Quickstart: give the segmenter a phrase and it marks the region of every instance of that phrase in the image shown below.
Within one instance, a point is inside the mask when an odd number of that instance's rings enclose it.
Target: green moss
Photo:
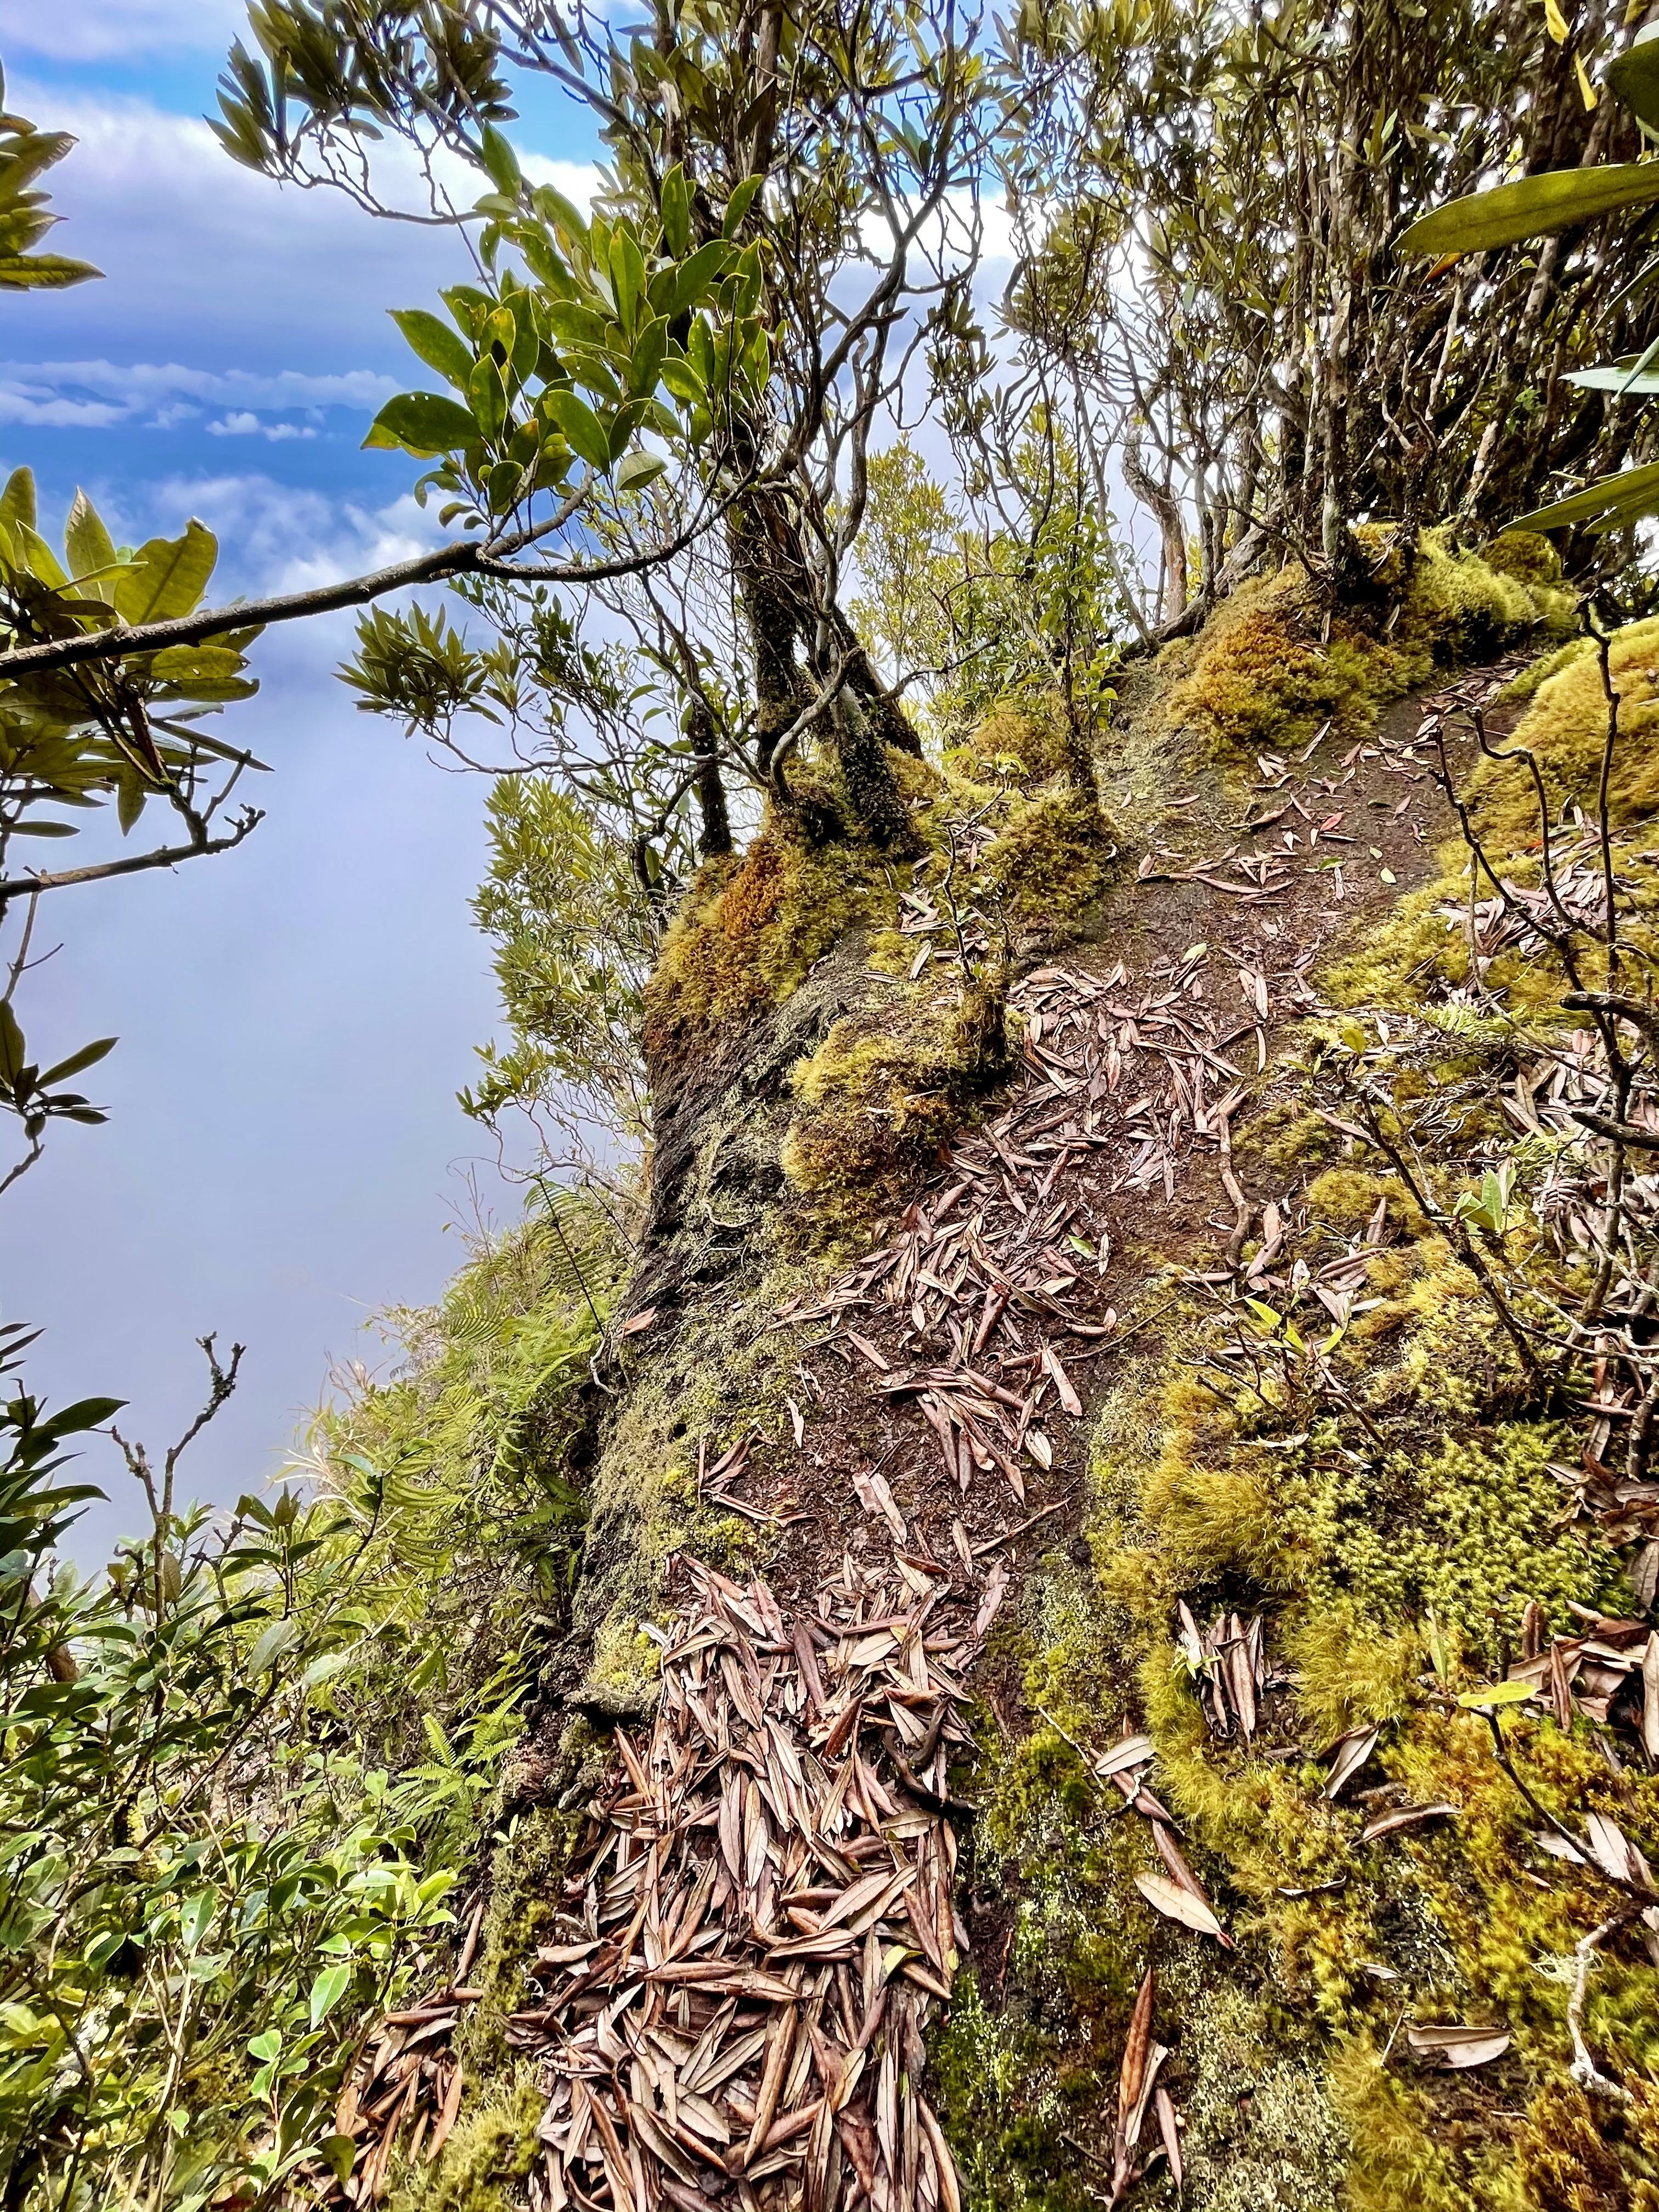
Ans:
[[[1481,559],[1495,572],[1534,587],[1558,587],[1563,586],[1564,574],[1560,556],[1549,539],[1539,532],[1505,530],[1481,549]]]
[[[544,2094],[528,2080],[514,2087],[499,2102],[483,2103],[465,2113],[434,2165],[412,2170],[388,2200],[388,2212],[522,2212],[525,2186],[541,2154],[536,2131],[546,2101]]]
[[[1382,707],[1431,676],[1435,668],[1484,658],[1535,632],[1558,633],[1571,623],[1572,597],[1553,582],[1516,574],[1516,555],[1509,548],[1501,565],[1451,547],[1441,533],[1424,532],[1408,557],[1378,526],[1356,532],[1358,557],[1370,568],[1365,588],[1351,604],[1331,611],[1296,565],[1242,587],[1207,624],[1185,673],[1172,684],[1163,712],[1170,726],[1190,726],[1226,755],[1303,745],[1328,720],[1345,738],[1364,734]]]
[[[1054,927],[1068,927],[1102,896],[1109,881],[1114,849],[1109,823],[1090,799],[1067,791],[1014,803],[1004,829],[982,856],[980,870],[1013,918],[1022,921],[1042,921]]]
[[[726,1040],[764,1009],[786,1000],[817,961],[852,927],[891,913],[891,878],[889,864],[878,852],[842,837],[817,835],[815,817],[769,804],[762,828],[743,855],[705,864],[669,931],[646,995],[646,1043],[654,1066],[677,1064],[699,1047]]]
[[[1592,649],[1574,651],[1540,683],[1529,708],[1516,729],[1512,744],[1535,755],[1556,811],[1569,797],[1590,810],[1595,808],[1607,727],[1607,707],[1598,653]],[[1659,808],[1659,616],[1627,626],[1614,635],[1609,650],[1609,671],[1619,703],[1619,743],[1609,788],[1611,817],[1622,828],[1649,822]],[[1483,760],[1469,779],[1477,820],[1482,833],[1510,849],[1530,846],[1538,836],[1534,794],[1522,766]]]
[[[790,1182],[811,1199],[819,1231],[841,1239],[863,1232],[880,1212],[905,1204],[916,1180],[934,1165],[975,1106],[1006,1073],[1010,1063],[1001,988],[994,979],[975,981],[957,993],[923,984],[836,1022],[817,1050],[797,1063],[789,1079],[799,1104],[781,1154]]]
[[[578,1825],[573,1818],[544,1807],[534,1807],[515,1817],[491,1854],[489,1897],[471,1980],[483,1996],[465,2014],[457,2039],[465,2063],[474,2075],[497,2077],[510,2072],[514,2063],[503,2038],[507,2020],[526,2002],[526,1977],[538,1944],[550,1939],[562,1875]]]
[[[952,750],[946,764],[961,775],[1012,782],[1028,790],[1065,775],[1069,764],[1070,746],[1063,705],[1058,699],[1011,698],[999,702],[986,714],[963,744]]]

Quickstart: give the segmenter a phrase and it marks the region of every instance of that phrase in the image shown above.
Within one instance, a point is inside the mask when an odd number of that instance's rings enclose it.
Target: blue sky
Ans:
[[[466,902],[483,866],[481,784],[434,767],[391,726],[357,714],[330,672],[350,642],[349,618],[271,635],[254,649],[262,695],[236,714],[234,732],[275,769],[257,795],[270,816],[242,850],[163,875],[64,893],[41,926],[55,952],[21,1009],[33,1043],[52,1054],[110,1031],[122,1042],[94,1077],[107,1127],[63,1132],[0,1210],[3,1314],[44,1327],[29,1379],[54,1401],[97,1391],[131,1401],[121,1425],[159,1449],[187,1421],[200,1394],[196,1337],[211,1328],[249,1345],[242,1389],[187,1462],[187,1487],[221,1501],[270,1480],[337,1358],[385,1359],[365,1322],[381,1304],[434,1297],[459,1257],[456,1218],[514,1210],[478,1134],[453,1102],[495,1018],[487,946],[472,929]],[[331,194],[285,192],[228,162],[201,121],[241,9],[213,0],[10,0],[0,10],[8,106],[80,142],[49,181],[63,223],[52,244],[102,267],[106,280],[55,297],[8,296],[0,310],[0,464],[34,468],[52,527],[81,483],[128,542],[197,514],[221,535],[222,589],[254,592],[344,574],[414,549],[429,527],[407,495],[413,465],[359,447],[371,412],[413,369],[385,309],[425,303],[462,265],[452,237],[365,217]],[[514,132],[571,190],[592,148],[561,108],[542,104]],[[88,1470],[118,1495],[122,1477],[95,1445]],[[103,1542],[131,1515],[112,1506],[86,1533]]]

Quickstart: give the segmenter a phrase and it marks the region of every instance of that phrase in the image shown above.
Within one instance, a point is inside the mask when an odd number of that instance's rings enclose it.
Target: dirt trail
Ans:
[[[997,1928],[964,1923],[951,1905],[958,1821],[974,1812],[951,1795],[970,1683],[1018,1734],[1018,1688],[975,1673],[1003,1599],[1026,1561],[1082,1526],[1091,1403],[1158,1326],[1170,1272],[1231,1285],[1248,1233],[1262,1240],[1242,1280],[1260,1282],[1277,1249],[1273,1196],[1245,1192],[1232,1170],[1231,1141],[1312,997],[1310,970],[1432,871],[1431,851],[1453,825],[1414,739],[1419,702],[1403,700],[1365,743],[1338,753],[1328,736],[1292,761],[1266,753],[1243,811],[1218,780],[1170,798],[1164,830],[1076,949],[1024,976],[1012,998],[1024,1021],[1020,1071],[997,1115],[963,1137],[889,1240],[815,1298],[778,1315],[794,1366],[784,1436],[750,1435],[698,1470],[702,1500],[775,1534],[768,1577],[741,1588],[689,1557],[674,1565],[678,1616],[663,1639],[661,1705],[647,1737],[617,1736],[617,1762],[566,1874],[558,1938],[538,1954],[544,1999],[510,2027],[548,2093],[533,2212],[805,2206],[806,2212],[954,2212],[959,2195],[949,2150],[921,2088],[927,2027],[961,1960],[995,1945]],[[1091,1764],[1147,1823],[1157,1863],[1139,1885],[1157,1911],[1228,1942],[1147,1779],[1151,1741],[1132,1735]],[[1127,2136],[1160,2128],[1173,2159],[1175,2118],[1147,2077]],[[1266,1688],[1259,1651],[1234,1622],[1238,1697]],[[1489,695],[1506,670],[1462,680]]]

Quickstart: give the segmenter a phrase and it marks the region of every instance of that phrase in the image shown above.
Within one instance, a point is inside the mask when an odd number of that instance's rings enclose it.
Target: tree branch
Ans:
[[[264,817],[262,810],[248,808],[239,818],[230,833],[218,838],[204,839],[178,847],[157,848],[149,853],[72,870],[0,880],[0,908],[17,896],[36,896],[44,890],[102,880],[171,866],[191,858],[222,853],[238,847]]]

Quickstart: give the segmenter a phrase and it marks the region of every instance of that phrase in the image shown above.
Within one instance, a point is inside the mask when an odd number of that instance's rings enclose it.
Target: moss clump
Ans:
[[[532,2081],[517,2083],[501,2101],[481,2104],[462,2117],[435,2165],[414,2168],[388,2201],[388,2212],[522,2212],[525,2186],[542,2154],[536,2130],[547,2100]]]
[[[953,771],[980,780],[988,777],[1030,789],[1063,775],[1069,767],[1071,750],[1063,705],[1059,700],[1010,698],[995,704],[963,744],[952,750],[947,764]]]
[[[1608,723],[1599,656],[1589,641],[1581,639],[1539,683],[1529,709],[1516,727],[1512,743],[1535,754],[1556,812],[1569,798],[1594,811]],[[1619,702],[1619,741],[1609,789],[1610,814],[1614,823],[1626,828],[1652,819],[1659,804],[1659,616],[1626,626],[1613,635],[1609,650],[1609,670]],[[1533,845],[1538,836],[1534,793],[1522,766],[1483,760],[1470,779],[1470,790],[1480,832],[1511,850]]]
[[[724,1042],[763,1010],[785,1000],[820,957],[849,929],[889,910],[891,898],[890,867],[875,848],[815,836],[811,814],[769,804],[762,828],[743,855],[707,863],[668,933],[646,994],[645,1041],[653,1066],[679,1065],[697,1048]]]
[[[1010,1062],[1001,986],[995,979],[974,981],[957,996],[922,987],[837,1021],[817,1050],[797,1063],[789,1079],[799,1105],[781,1154],[789,1182],[811,1199],[817,1227],[835,1236],[858,1234],[881,1212],[905,1200],[908,1188],[932,1165],[986,1092],[1006,1075]]]
[[[983,854],[980,870],[1013,919],[1065,928],[1102,896],[1110,879],[1110,865],[1115,854],[1111,827],[1096,803],[1085,795],[1065,791],[1014,803],[1005,827]]]
[[[1358,560],[1370,569],[1362,595],[1349,605],[1329,611],[1297,565],[1244,586],[1210,620],[1183,677],[1171,687],[1163,711],[1170,726],[1193,726],[1226,755],[1304,744],[1327,720],[1346,738],[1364,732],[1380,708],[1430,677],[1434,669],[1488,655],[1541,629],[1556,634],[1571,621],[1571,596],[1553,581],[1537,581],[1449,546],[1440,533],[1425,533],[1408,553],[1376,526],[1356,532]]]
[[[1493,571],[1534,588],[1553,588],[1564,586],[1564,571],[1559,554],[1547,538],[1537,532],[1510,530],[1503,532],[1481,549],[1480,558]]]
[[[465,2014],[458,2040],[465,2062],[475,2075],[495,2076],[511,2069],[514,2062],[503,2038],[507,2019],[525,2002],[525,1978],[538,1943],[549,1939],[560,1888],[577,1823],[570,1817],[538,1805],[519,1814],[491,1854],[489,1893],[472,1980],[483,1993],[479,2003]]]

